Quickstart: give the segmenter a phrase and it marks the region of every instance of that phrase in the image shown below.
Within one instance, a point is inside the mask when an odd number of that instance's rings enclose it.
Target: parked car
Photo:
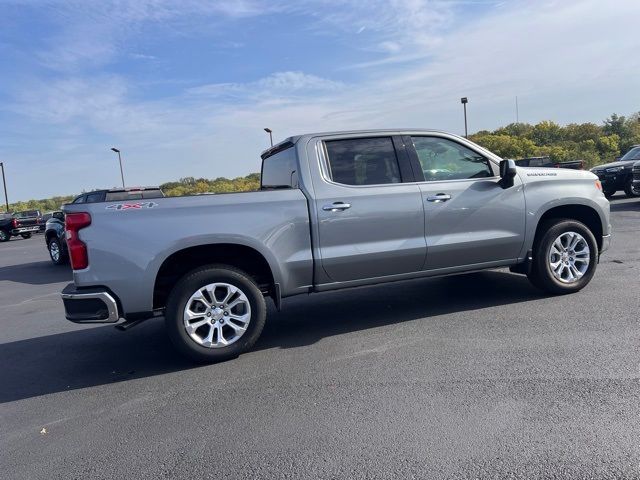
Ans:
[[[515,160],[516,166],[529,167],[558,168],[576,169],[580,170],[584,169],[584,164],[583,160],[568,161],[562,162],[558,162],[551,160],[551,158],[547,156],[542,156],[540,157],[531,157]]]
[[[38,232],[39,230],[38,220],[40,211],[34,210],[33,211],[23,212],[19,212],[15,214],[3,214],[0,218],[0,242],[4,242],[9,241],[12,236],[17,236],[19,235],[26,239],[31,237],[32,233]]]
[[[640,161],[639,161],[635,163],[634,164],[632,171],[632,191],[634,195],[639,196],[640,196]]]
[[[635,145],[623,156],[611,163],[597,166],[591,169],[599,178],[602,184],[605,195],[608,199],[618,191],[623,190],[628,197],[640,196],[640,192],[636,193],[633,188],[633,167],[636,162],[640,160],[640,145]]]
[[[61,292],[68,320],[79,323],[117,323],[125,330],[148,318],[163,315],[170,338],[179,351],[197,361],[216,361],[231,358],[249,349],[259,337],[266,320],[266,297],[271,297],[279,310],[283,297],[410,279],[509,266],[513,272],[526,274],[536,287],[553,294],[566,294],[582,290],[592,279],[601,253],[609,247],[611,230],[608,203],[594,174],[580,170],[517,167],[513,160],[504,160],[464,138],[440,132],[417,130],[382,130],[294,136],[262,153],[261,191],[96,204],[65,204],[67,240],[75,280]]]
[[[68,263],[68,255],[64,224],[65,219],[63,211],[58,211],[56,212],[51,212],[51,217],[46,221],[45,235],[44,235],[47,248],[52,262],[57,265]]]
[[[164,197],[162,190],[158,187],[132,187],[128,188],[118,188],[92,191],[84,193],[76,197],[71,203],[93,203],[114,201],[133,200],[160,198]]]

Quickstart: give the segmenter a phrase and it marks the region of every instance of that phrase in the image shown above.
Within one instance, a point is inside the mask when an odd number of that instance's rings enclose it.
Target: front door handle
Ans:
[[[451,199],[451,195],[442,193],[438,193],[438,194],[427,197],[427,201],[432,202],[437,202],[435,203],[443,202],[447,201]]]
[[[325,205],[322,207],[324,211],[329,211],[334,212],[343,211],[351,207],[351,204],[342,202],[334,202],[333,204]]]

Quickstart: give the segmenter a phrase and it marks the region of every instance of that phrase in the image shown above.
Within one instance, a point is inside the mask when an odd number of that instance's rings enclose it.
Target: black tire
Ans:
[[[640,192],[636,192],[633,188],[633,181],[634,180],[630,179],[629,180],[625,186],[624,191],[627,197],[634,198],[640,196]]]
[[[592,278],[595,272],[599,253],[597,243],[593,234],[584,224],[575,220],[565,219],[556,219],[544,223],[539,226],[539,232],[534,243],[533,252],[533,264],[528,277],[532,284],[538,288],[552,294],[565,294],[577,292],[586,286]],[[575,232],[581,235],[586,241],[590,251],[589,257],[589,264],[583,276],[573,283],[564,283],[554,277],[548,260],[553,242],[564,232]]]
[[[165,316],[165,323],[168,335],[178,351],[192,360],[202,363],[209,363],[218,362],[234,358],[251,348],[255,343],[262,332],[266,319],[266,305],[265,298],[252,278],[242,271],[228,265],[210,265],[193,270],[180,279],[171,292],[167,301]],[[183,322],[184,310],[189,299],[198,289],[213,283],[226,283],[240,289],[247,298],[251,309],[251,314],[246,331],[233,343],[228,346],[217,348],[211,348],[201,345],[189,336]]]
[[[604,192],[603,192],[606,198],[609,199],[615,195],[616,191],[617,190],[604,190]]]
[[[49,242],[47,246],[51,261],[56,265],[61,265],[66,264],[68,260],[68,256],[67,252],[63,248],[61,242],[56,238],[52,238]],[[54,252],[56,247],[58,252],[58,258],[56,261]]]
[[[31,238],[32,234],[30,233],[23,233],[19,235],[24,239],[28,239]]]
[[[6,242],[10,240],[11,236],[7,231],[0,229],[0,242]]]

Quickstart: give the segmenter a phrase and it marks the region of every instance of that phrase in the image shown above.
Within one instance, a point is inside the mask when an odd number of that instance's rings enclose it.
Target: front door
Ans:
[[[322,267],[331,281],[340,282],[386,276],[421,271],[426,251],[424,233],[424,211],[421,192],[416,183],[405,183],[413,179],[406,155],[401,145],[390,136],[370,137],[328,140],[322,142],[319,149],[322,160],[323,179],[314,184],[316,209],[318,218],[318,238]]]
[[[497,166],[480,153],[452,138],[434,135],[405,138],[415,169],[420,171],[425,180],[419,184],[425,210],[425,231],[427,250],[425,269],[430,270],[445,269],[455,267],[481,267],[485,264],[517,259],[524,243],[525,225],[525,205],[522,184],[517,176],[513,187],[504,189],[499,185]]]

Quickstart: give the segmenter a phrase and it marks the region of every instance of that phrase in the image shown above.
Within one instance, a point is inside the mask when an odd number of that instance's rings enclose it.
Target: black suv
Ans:
[[[636,162],[640,161],[640,145],[634,145],[626,154],[614,162],[608,164],[596,166],[590,170],[600,178],[605,196],[609,198],[615,194],[618,190],[624,190],[625,194],[630,197],[640,196],[640,191],[636,188],[634,191],[633,184],[633,167]]]

